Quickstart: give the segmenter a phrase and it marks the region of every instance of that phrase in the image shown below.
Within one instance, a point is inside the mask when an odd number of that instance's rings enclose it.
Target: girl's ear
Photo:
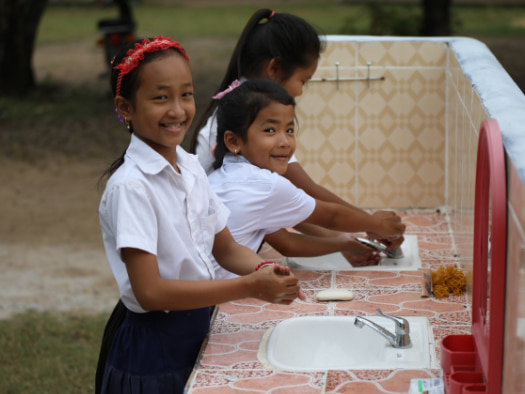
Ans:
[[[266,65],[265,70],[267,76],[271,79],[276,81],[280,81],[280,76],[281,78],[282,72],[281,61],[279,57],[275,57],[270,60]]]
[[[227,130],[224,135],[224,142],[227,148],[230,152],[235,154],[239,153],[240,146],[239,141],[239,137],[231,131]]]
[[[129,120],[133,111],[133,108],[131,104],[128,100],[121,96],[116,96],[114,100],[115,107],[121,116],[125,119]]]

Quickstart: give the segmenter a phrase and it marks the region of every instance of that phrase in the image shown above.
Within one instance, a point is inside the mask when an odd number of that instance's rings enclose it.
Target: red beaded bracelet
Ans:
[[[256,268],[255,271],[257,271],[262,267],[266,265],[275,264],[275,262],[271,261],[263,261],[265,262],[261,262]]]

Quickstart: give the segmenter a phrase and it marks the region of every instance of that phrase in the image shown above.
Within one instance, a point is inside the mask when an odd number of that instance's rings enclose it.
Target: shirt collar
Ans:
[[[251,164],[244,156],[240,155],[235,155],[231,153],[226,153],[226,154],[223,159],[223,165],[229,165],[233,164],[246,163]]]
[[[127,149],[126,154],[133,162],[135,162],[142,172],[150,174],[156,174],[162,171],[165,167],[169,165],[168,161],[147,144],[139,138],[133,133],[131,135],[131,142]]]
[[[142,172],[153,175],[159,173],[165,169],[169,168],[176,173],[175,170],[166,159],[133,133],[132,132],[130,144],[125,154],[139,167]],[[189,172],[197,176],[195,169],[189,162],[189,154],[186,154],[182,147],[177,146],[177,160],[177,165],[182,171]]]

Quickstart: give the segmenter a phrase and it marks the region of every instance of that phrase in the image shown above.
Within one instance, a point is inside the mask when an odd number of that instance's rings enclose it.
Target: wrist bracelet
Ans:
[[[261,268],[266,265],[275,264],[275,262],[271,261],[263,261],[265,262],[261,262],[255,269],[255,271],[257,271]]]

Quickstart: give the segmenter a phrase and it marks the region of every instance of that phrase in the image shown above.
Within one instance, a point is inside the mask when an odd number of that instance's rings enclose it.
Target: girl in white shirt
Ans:
[[[302,18],[291,14],[275,12],[269,9],[259,9],[251,17],[243,30],[232,55],[224,77],[219,86],[218,92],[227,90],[228,86],[234,86],[246,80],[263,78],[273,80],[281,84],[292,98],[296,98],[302,94],[304,84],[308,82],[316,71],[320,55],[325,46],[315,28]],[[197,154],[200,162],[208,174],[212,172],[214,159],[212,151],[217,142],[216,108],[219,101],[212,99],[195,126],[195,131],[191,139],[190,152]],[[286,171],[282,175],[311,196],[318,200],[337,203],[362,214],[362,210],[313,181],[292,154]],[[305,233],[330,237],[339,236],[346,238],[347,234],[326,230],[310,224],[300,223],[295,229]],[[401,244],[404,237],[381,239],[377,234],[369,233],[369,237],[377,239],[388,246],[388,250],[396,250]],[[359,264],[375,264],[377,259],[367,259],[362,255]],[[373,215],[382,215],[382,211],[376,211]]]
[[[255,12],[249,20],[243,30],[234,50],[224,77],[218,88],[218,92],[224,91],[230,86],[235,86],[239,83],[249,79],[264,78],[275,80],[283,85],[291,96],[295,98],[302,94],[303,85],[310,80],[316,69],[320,54],[323,49],[323,44],[316,29],[302,18],[288,13],[278,13],[269,9],[260,9]],[[195,132],[192,137],[190,151],[197,154],[200,162],[208,174],[212,172],[214,159],[212,151],[217,138],[216,111],[217,101],[212,99],[201,117],[196,123]],[[292,162],[296,163],[295,158],[290,158]]]
[[[228,227],[236,241],[256,251],[264,239],[284,256],[316,256],[341,251],[356,253],[368,253],[372,251],[350,237],[319,237],[289,232],[287,228],[293,227],[302,222],[313,224],[332,230],[351,232],[371,232],[383,237],[401,237],[405,229],[399,216],[387,210],[373,216],[363,211],[352,210],[342,205],[314,199],[282,176],[286,172],[289,160],[295,150],[295,123],[294,100],[281,85],[271,80],[262,79],[247,81],[227,93],[219,99],[217,110],[218,135],[214,167],[219,168],[209,175],[210,184],[221,200],[231,211]],[[215,268],[221,275],[230,276],[219,267]]]
[[[253,297],[280,304],[289,304],[298,296],[303,297],[295,277],[283,266],[265,264],[252,250],[235,243],[226,225],[229,212],[210,188],[206,175],[195,157],[187,153],[179,146],[195,114],[192,79],[187,55],[177,42],[163,36],[144,40],[128,50],[121,51],[114,60],[111,80],[116,109],[132,133],[130,145],[124,155],[111,166],[108,181],[100,203],[99,212],[104,244],[109,263],[118,285],[122,302],[126,307],[124,321],[119,325],[104,365],[100,391],[104,393],[181,393],[192,370],[210,323],[210,306],[245,297]],[[216,280],[211,255],[227,269],[241,276],[231,280]]]

